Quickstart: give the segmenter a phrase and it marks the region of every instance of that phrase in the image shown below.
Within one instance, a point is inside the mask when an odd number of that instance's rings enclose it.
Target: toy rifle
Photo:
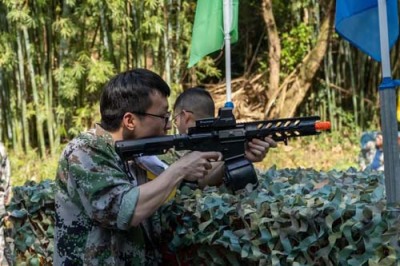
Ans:
[[[249,160],[245,158],[245,152],[246,142],[254,138],[263,139],[268,136],[277,141],[283,141],[286,145],[289,138],[320,134],[321,131],[330,129],[330,122],[321,122],[319,116],[303,117],[260,121],[241,123],[237,123],[231,108],[224,107],[219,109],[218,117],[197,120],[195,127],[190,128],[188,134],[169,135],[132,140],[117,141],[115,145],[116,151],[123,160],[130,160],[136,157],[147,155],[157,155],[165,153],[172,148],[176,150],[209,151],[218,151],[222,153],[225,164],[225,184],[234,191],[244,188],[249,183],[257,185],[257,178],[256,173],[252,164]]]

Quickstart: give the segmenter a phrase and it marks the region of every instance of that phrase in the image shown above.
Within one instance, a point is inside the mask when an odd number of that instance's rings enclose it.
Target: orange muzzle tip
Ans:
[[[320,121],[315,123],[315,130],[319,131],[330,130],[331,128],[331,123],[328,121]]]

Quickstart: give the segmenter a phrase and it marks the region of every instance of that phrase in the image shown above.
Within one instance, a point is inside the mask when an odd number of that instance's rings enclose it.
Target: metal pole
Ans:
[[[226,79],[226,105],[232,105],[228,107],[234,107],[231,101],[231,38],[230,34],[232,26],[232,0],[223,0],[223,9],[224,29],[224,33],[225,53],[225,57]]]
[[[379,25],[380,35],[381,62],[382,64],[382,74],[383,80],[379,90],[381,112],[381,116],[383,139],[384,167],[385,182],[387,201],[388,204],[400,203],[400,169],[399,150],[397,142],[397,132],[396,101],[396,86],[392,79],[391,74],[389,47],[387,8],[386,0],[378,0]]]

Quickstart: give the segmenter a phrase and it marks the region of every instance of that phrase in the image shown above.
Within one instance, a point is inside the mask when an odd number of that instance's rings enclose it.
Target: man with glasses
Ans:
[[[174,125],[181,134],[187,133],[189,128],[196,126],[196,120],[207,118],[214,117],[215,109],[214,101],[208,91],[207,91],[202,87],[194,87],[186,90],[178,96],[173,108],[174,115],[172,120]],[[258,139],[254,139],[247,144],[245,155],[251,162],[259,162],[264,159],[269,149],[277,146],[276,142],[267,137],[264,141]],[[197,180],[199,186],[203,187],[207,185],[218,185],[222,183],[224,174],[223,162],[212,162],[213,167],[209,170],[208,174],[205,178]],[[177,155],[181,154],[183,154],[178,152]]]
[[[171,89],[159,75],[144,69],[135,69],[115,76],[104,87],[100,101],[101,122],[88,132],[84,132],[68,143],[60,158],[56,179],[55,210],[56,208],[54,265],[153,265],[161,262],[158,250],[160,244],[158,236],[160,229],[157,211],[171,192],[184,179],[195,181],[203,178],[212,167],[210,161],[221,161],[221,154],[217,152],[191,152],[172,164],[151,182],[147,180],[146,172],[137,161],[123,162],[115,151],[114,141],[125,140],[164,135],[171,126],[167,99]]]

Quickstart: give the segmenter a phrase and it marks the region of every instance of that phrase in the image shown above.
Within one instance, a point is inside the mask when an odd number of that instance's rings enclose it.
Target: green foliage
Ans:
[[[73,118],[72,124],[75,125],[68,129],[68,134],[72,136],[77,136],[79,133],[84,132],[88,130],[94,126],[94,121],[99,123],[100,119],[100,115],[98,111],[99,107],[99,105],[95,105],[93,106],[88,106],[77,109]],[[98,120],[93,120],[96,116]]]
[[[16,55],[11,45],[11,41],[13,37],[11,34],[6,33],[2,32],[1,34],[0,32],[0,68],[4,68],[8,70],[12,69],[12,68],[16,61]]]
[[[14,186],[22,186],[24,183],[32,181],[40,182],[40,181],[48,179],[54,179],[58,163],[59,155],[63,147],[63,146],[57,148],[56,155],[52,156],[48,154],[46,158],[40,158],[39,154],[34,150],[25,153],[13,151],[8,152],[9,157],[11,165],[11,184]]]
[[[222,75],[221,70],[216,67],[214,61],[211,57],[207,56],[206,56],[198,62],[195,68],[195,72],[196,76],[199,80],[203,80],[206,78],[214,77],[217,78],[221,78]]]
[[[312,28],[309,24],[301,23],[293,28],[288,32],[283,33],[281,39],[282,46],[281,57],[281,62],[283,73],[290,73],[299,64],[310,49],[312,44],[311,42],[312,34]]]
[[[26,5],[25,7],[17,9],[12,9],[7,15],[7,19],[15,23],[19,26],[31,27],[35,27],[36,25],[34,19],[30,16],[29,11],[29,10]]]
[[[308,265],[360,265],[385,261],[391,265],[399,263],[400,249],[398,241],[400,222],[385,205],[384,182],[382,173],[370,172],[358,172],[351,168],[342,172],[338,171],[320,172],[310,169],[271,169],[260,175],[259,184],[256,190],[243,191],[234,195],[228,193],[224,187],[193,191],[188,188],[182,189],[175,200],[163,207],[163,221],[164,229],[170,242],[168,244],[177,254],[179,261],[187,263],[206,263],[210,261],[223,265],[235,263],[256,264],[263,262],[269,265],[285,265],[289,264]]]

